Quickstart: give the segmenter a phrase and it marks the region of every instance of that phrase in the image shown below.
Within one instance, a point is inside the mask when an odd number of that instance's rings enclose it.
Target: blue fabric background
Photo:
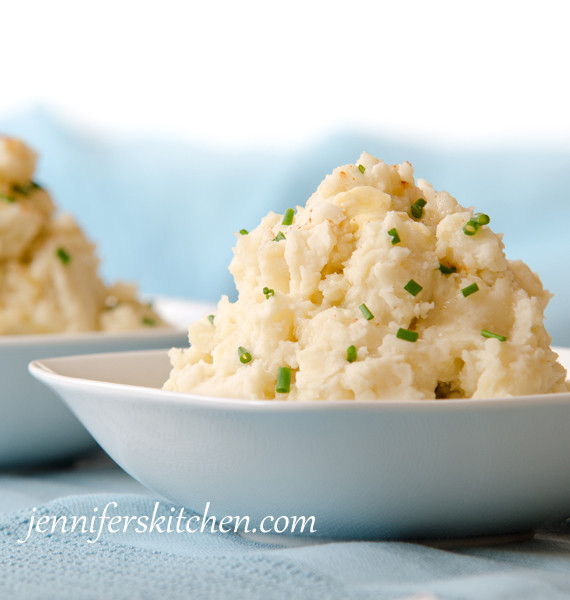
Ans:
[[[570,321],[566,308],[570,303],[570,285],[567,261],[570,249],[570,149],[541,148],[532,145],[501,149],[497,148],[442,150],[370,136],[339,132],[293,150],[222,149],[164,139],[111,139],[84,134],[40,109],[0,120],[0,131],[23,138],[40,153],[37,179],[49,188],[61,209],[73,213],[99,249],[103,276],[108,280],[123,279],[137,281],[143,292],[216,301],[222,293],[235,297],[233,282],[228,269],[237,230],[254,228],[269,210],[280,212],[291,206],[304,203],[326,174],[339,165],[356,162],[363,149],[387,162],[411,161],[417,178],[427,179],[436,189],[449,191],[462,204],[490,214],[494,231],[503,232],[508,258],[521,258],[539,273],[546,287],[555,295],[547,311],[547,326],[555,344],[570,346]]]

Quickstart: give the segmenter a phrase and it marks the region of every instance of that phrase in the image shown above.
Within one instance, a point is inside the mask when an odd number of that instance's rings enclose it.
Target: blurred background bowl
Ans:
[[[165,348],[187,345],[186,324],[212,311],[207,304],[158,297],[154,302],[154,308],[173,328],[157,328],[117,333],[97,332],[74,334],[61,334],[0,336],[0,469],[36,465],[71,459],[96,447],[93,438],[55,394],[35,380],[28,372],[28,363],[34,359],[86,353]]]

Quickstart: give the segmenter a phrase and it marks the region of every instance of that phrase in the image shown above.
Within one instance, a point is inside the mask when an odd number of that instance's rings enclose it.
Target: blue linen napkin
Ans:
[[[227,269],[237,230],[254,228],[269,210],[283,212],[286,208],[304,204],[326,174],[339,165],[355,162],[364,150],[388,162],[411,161],[417,178],[427,179],[436,189],[449,191],[462,204],[490,214],[494,231],[504,232],[508,258],[525,260],[555,296],[547,310],[547,326],[555,344],[570,346],[570,320],[566,311],[570,300],[570,279],[565,261],[570,251],[568,224],[570,220],[570,147],[548,148],[522,143],[517,147],[473,149],[461,148],[446,150],[364,134],[339,132],[291,150],[218,148],[196,143],[147,138],[110,139],[80,132],[42,109],[0,119],[0,131],[23,138],[40,152],[38,179],[52,191],[59,207],[74,214],[98,247],[104,275],[109,280],[124,279],[137,281],[145,292],[215,301],[223,294],[235,297],[234,285]]]
[[[91,545],[86,539],[95,539],[90,533],[32,533],[26,543],[17,543],[26,538],[31,511],[26,509],[0,517],[0,562],[2,569],[0,596],[5,599],[153,599],[165,597],[172,600],[189,598],[202,599],[221,598],[268,599],[296,598],[374,600],[403,598],[474,599],[560,599],[570,597],[570,528],[564,524],[559,530],[544,533],[531,541],[503,546],[444,550],[418,544],[398,542],[326,542],[292,546],[252,541],[235,534],[205,533],[105,533]],[[33,514],[51,517],[92,516],[96,506],[101,512],[107,503],[116,501],[118,515],[152,515],[157,501],[147,496],[107,494],[64,497],[41,506]],[[167,518],[173,505],[163,501],[155,515]]]
[[[212,533],[206,528],[203,533],[136,532],[133,528],[113,534],[104,529],[99,539],[97,526],[83,534],[79,528],[73,533],[61,531],[61,523],[52,533],[32,531],[27,539],[31,517],[92,517],[113,502],[108,515],[162,517],[177,514],[180,508],[146,490],[101,453],[65,468],[0,475],[3,504],[0,509],[0,596],[3,600],[68,599],[204,599],[217,598],[272,599],[302,598],[368,600],[405,599],[555,599],[570,598],[570,525],[566,522],[539,532],[533,540],[507,545],[441,549],[419,544],[399,542],[331,542],[308,537],[302,540],[273,535],[266,541],[259,537],[252,539],[233,533]]]

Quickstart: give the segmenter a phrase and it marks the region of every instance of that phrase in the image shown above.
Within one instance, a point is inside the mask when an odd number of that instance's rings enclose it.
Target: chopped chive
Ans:
[[[0,194],[0,199],[9,203],[15,203],[16,201],[16,200],[13,196],[2,194]]]
[[[481,226],[486,225],[490,223],[490,217],[483,213],[475,213],[471,219],[464,225],[463,230],[466,235],[471,236],[475,235],[477,233]]]
[[[285,211],[284,216],[282,223],[282,225],[291,225],[293,221],[295,210],[291,208],[290,208]]]
[[[360,164],[359,163],[358,168],[361,173],[364,173],[365,172],[365,168],[364,165]]]
[[[14,184],[12,187],[12,190],[17,193],[27,196],[29,196],[33,191],[38,189],[42,189],[40,185],[34,182],[29,183],[25,185]]]
[[[242,229],[238,232],[242,235],[246,235],[248,234],[248,230],[244,229]]]
[[[397,244],[401,241],[396,228],[392,228],[392,229],[388,231],[388,235],[392,236],[392,243],[393,245]]]
[[[284,394],[290,392],[291,369],[287,367],[279,367],[277,375],[276,392]]]
[[[17,193],[28,196],[35,190],[39,190],[43,189],[41,185],[34,181],[30,181],[29,183],[24,185],[16,184],[12,185],[12,190]]]
[[[71,257],[67,251],[62,247],[58,247],[56,251],[56,254],[63,264],[67,264],[71,261]]]
[[[422,291],[423,287],[412,279],[404,286],[404,289],[410,293],[414,297]]]
[[[374,318],[373,315],[366,305],[364,303],[359,306],[359,308],[366,319],[366,320],[370,320]]]
[[[423,209],[415,204],[411,206],[410,210],[411,214],[414,218],[419,219],[422,217]]]
[[[154,326],[157,324],[156,319],[149,317],[143,317],[142,319],[142,323],[148,326]]]
[[[208,314],[208,319],[213,326],[214,324],[215,315],[211,314],[209,316]]]
[[[468,286],[462,289],[461,292],[465,298],[476,292],[479,291],[479,287],[478,287],[477,283],[473,283]]]
[[[407,330],[409,329],[399,328],[396,334],[396,337],[403,340],[411,342],[415,342],[418,338],[419,335],[418,332]]]
[[[354,345],[352,345],[347,348],[346,356],[349,363],[356,361],[357,357],[357,353],[356,349]]]
[[[479,229],[480,227],[479,222],[473,219],[471,219],[463,226],[463,231],[466,235],[471,236],[475,235]]]
[[[426,203],[425,199],[421,198],[420,198],[413,203],[410,209],[410,213],[414,218],[419,219],[422,217],[423,213],[423,208],[426,204]]]
[[[264,287],[262,291],[263,293],[266,297],[267,300],[275,294],[274,289],[268,288],[269,287]]]
[[[454,266],[449,267],[440,262],[438,267],[440,271],[444,274],[448,275],[457,272],[457,268]]]
[[[278,241],[284,240],[286,239],[284,234],[282,233],[284,232],[279,232],[276,237],[275,237],[273,241],[280,242]]]
[[[502,342],[503,342],[507,341],[507,337],[497,334],[491,332],[485,329],[481,329],[481,335],[486,338],[493,338],[497,339]]]
[[[251,355],[245,348],[240,346],[239,348],[238,346],[238,353],[240,361],[242,364],[246,364],[250,362],[252,359]]]
[[[25,185],[21,185],[17,183],[12,186],[12,188],[17,194],[21,194],[24,196],[28,196],[35,190],[39,190],[43,189],[42,186],[34,181],[31,181]]]

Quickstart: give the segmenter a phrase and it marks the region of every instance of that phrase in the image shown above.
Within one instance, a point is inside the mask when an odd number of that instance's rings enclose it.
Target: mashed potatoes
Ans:
[[[231,269],[240,296],[234,304],[222,296],[216,314],[190,325],[190,348],[171,350],[172,373],[164,389],[203,394],[255,399],[320,400],[340,399],[381,400],[468,397],[478,398],[565,391],[565,369],[557,363],[542,317],[550,297],[535,274],[523,262],[506,260],[501,237],[490,229],[488,217],[463,208],[447,192],[437,192],[425,181],[414,182],[411,164],[388,165],[365,153],[355,165],[342,166],[326,177],[304,207],[281,215],[269,213],[255,230],[239,234]]]
[[[106,287],[97,275],[98,262],[93,248],[72,218],[67,215],[56,217],[54,205],[47,191],[33,181],[36,154],[19,140],[0,137],[0,335],[103,330],[123,330],[159,325],[161,321],[148,305],[138,302],[134,286],[118,284],[110,288]]]

